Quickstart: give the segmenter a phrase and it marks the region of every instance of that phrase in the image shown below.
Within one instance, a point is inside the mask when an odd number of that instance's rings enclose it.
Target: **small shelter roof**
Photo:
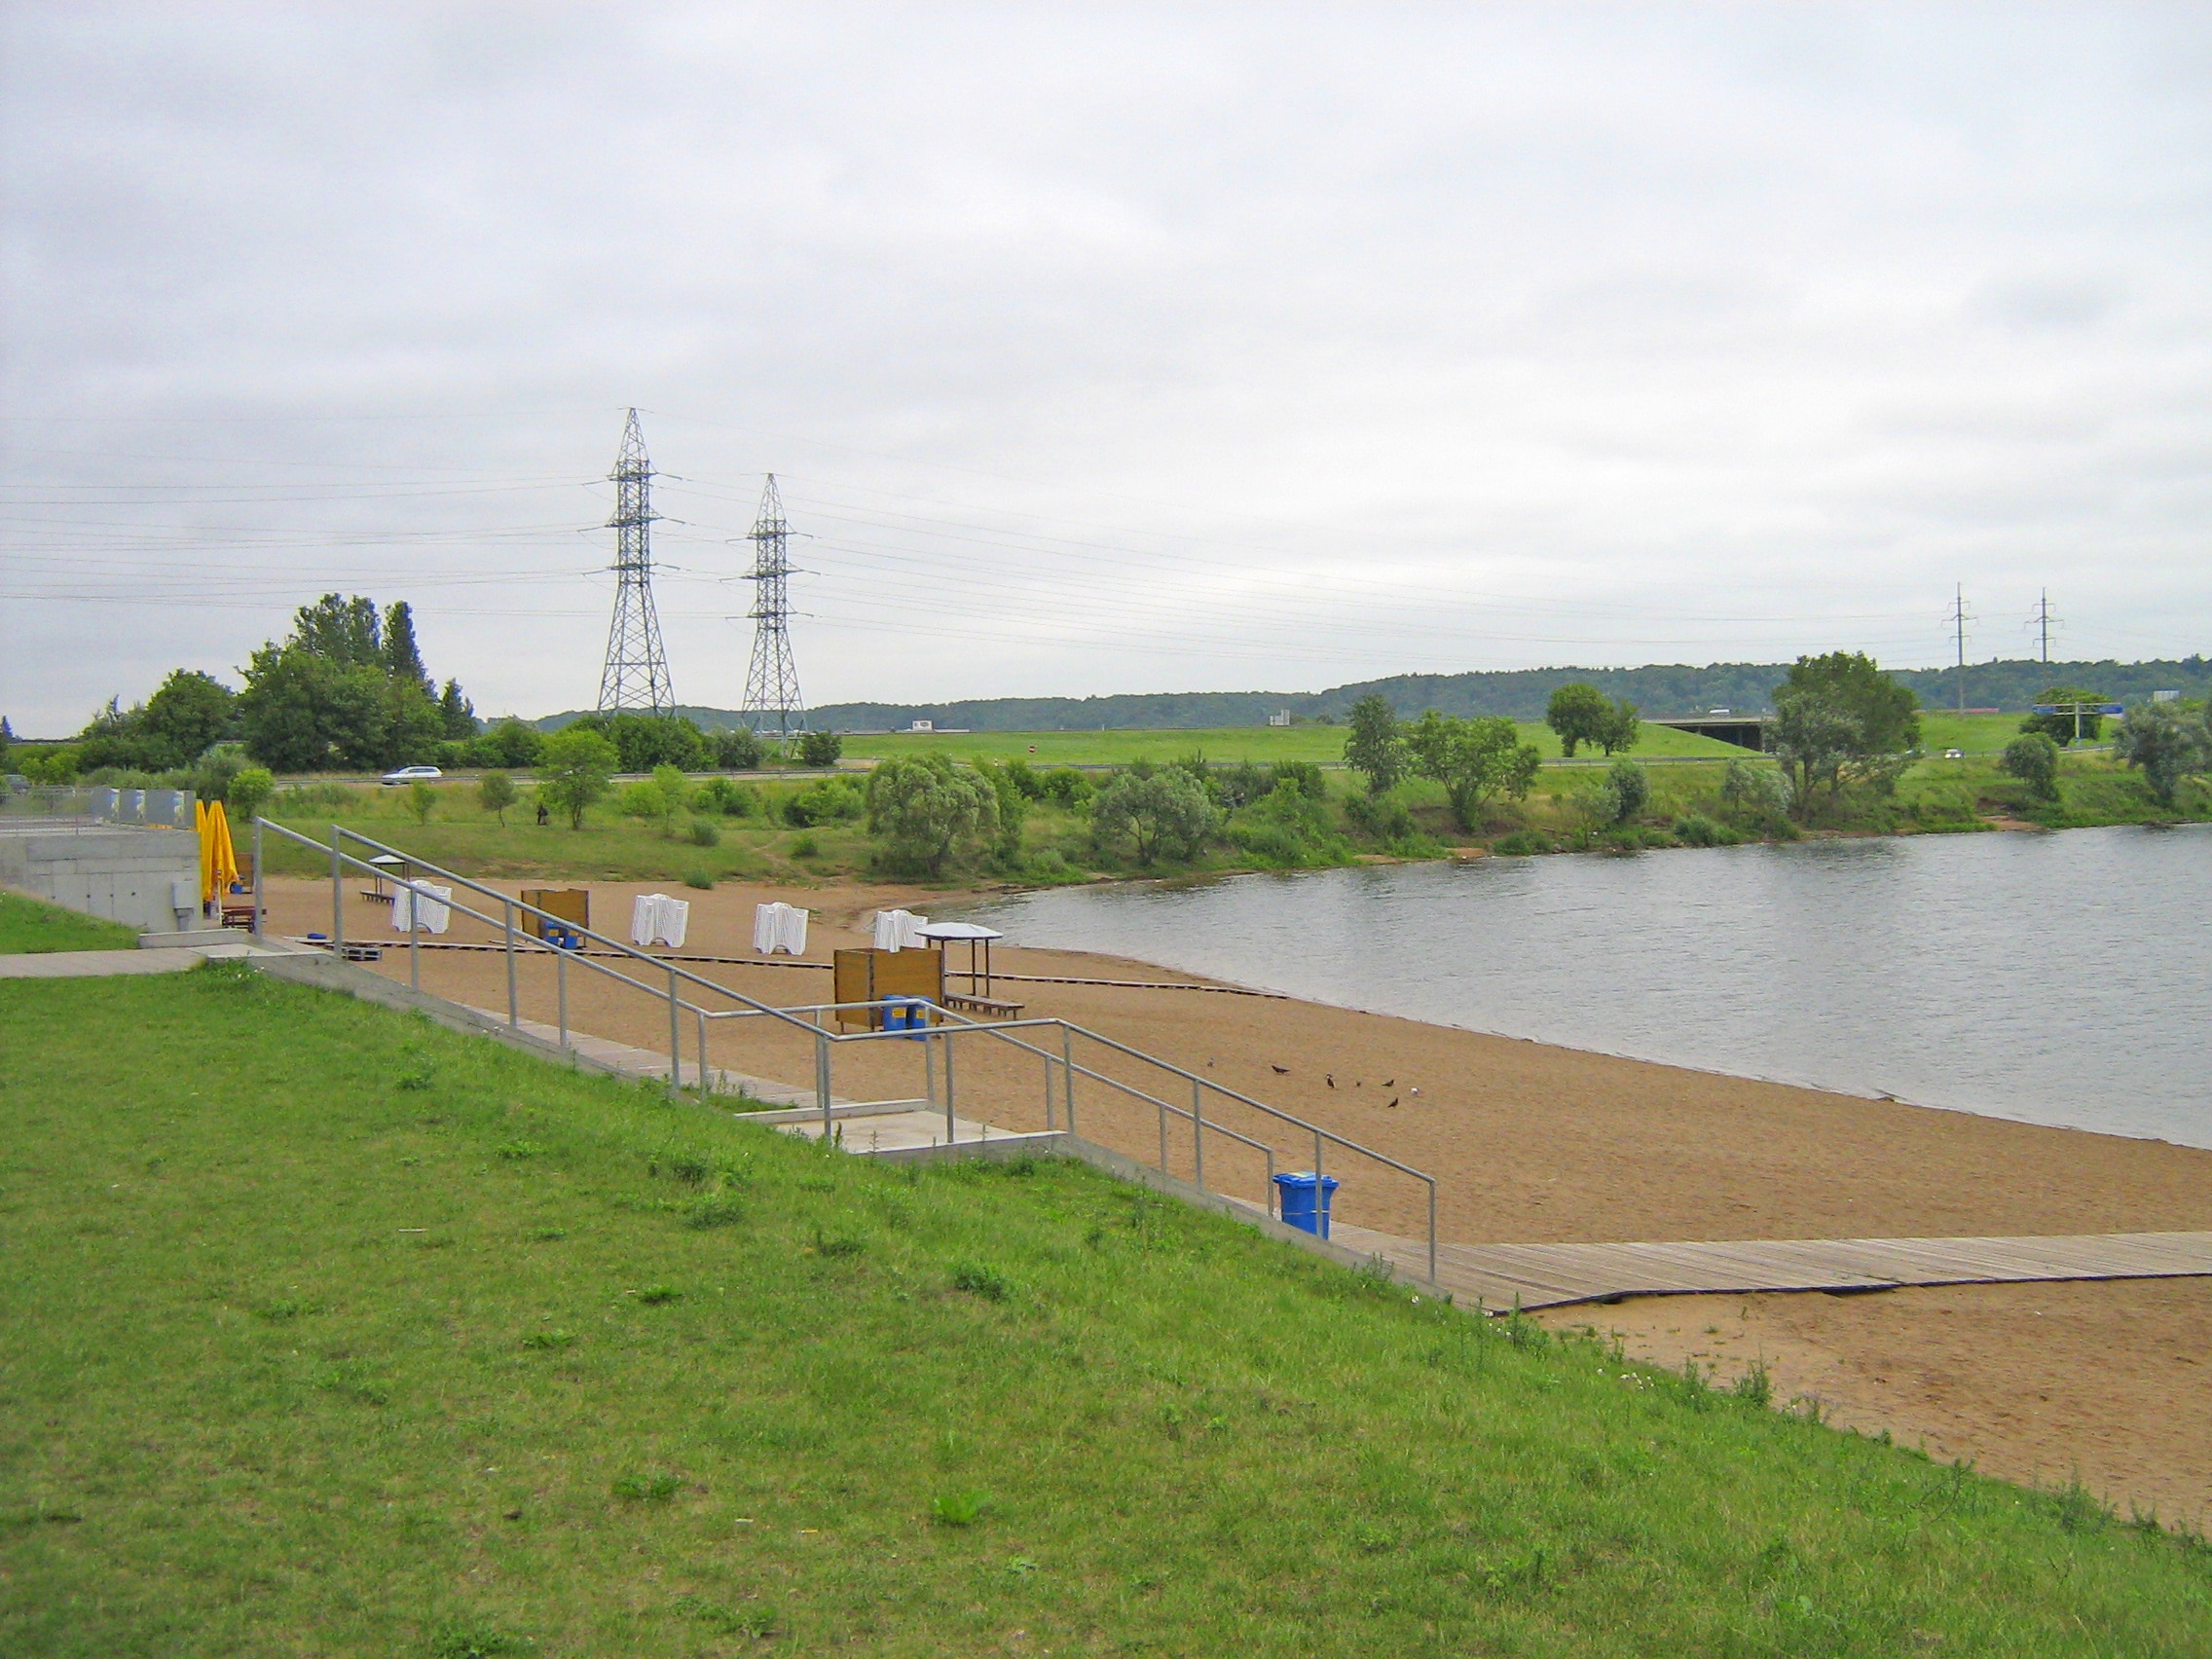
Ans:
[[[933,923],[918,930],[919,937],[937,940],[992,940],[1004,939],[1003,933],[976,923],[951,921]]]

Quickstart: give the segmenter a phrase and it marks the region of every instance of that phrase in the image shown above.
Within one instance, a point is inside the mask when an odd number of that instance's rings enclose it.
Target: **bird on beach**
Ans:
[[[1389,1079],[1387,1080],[1382,1080],[1381,1087],[1395,1087],[1395,1079]]]
[[[1277,1075],[1288,1075],[1289,1068],[1271,1063],[1271,1069]]]
[[[1325,1081],[1329,1088],[1334,1089],[1337,1086],[1334,1079],[1333,1074],[1325,1074]]]
[[[1418,1096],[1421,1091],[1418,1087],[1414,1087],[1409,1089],[1410,1094]]]
[[[1386,1109],[1395,1109],[1400,1103],[1400,1097],[1394,1096],[1386,1105]]]

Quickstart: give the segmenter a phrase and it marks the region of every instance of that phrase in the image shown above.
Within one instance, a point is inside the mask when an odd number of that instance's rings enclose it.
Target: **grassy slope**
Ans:
[[[96,918],[10,892],[0,891],[0,954],[18,954],[134,948],[138,937],[133,930],[114,922]]]
[[[694,1654],[749,1646],[916,1655],[991,1650],[1280,1654],[1675,1654],[2201,1652],[2212,1622],[2212,1556],[2199,1547],[1623,1364],[1596,1347],[1523,1339],[1075,1168],[881,1170],[343,999],[270,983],[229,964],[180,977],[0,985],[0,1650],[13,1654]]]
[[[908,755],[942,754],[956,760],[1022,758],[1035,766],[1125,764],[1141,757],[1161,762],[1199,753],[1211,763],[1296,761],[1341,762],[1346,734],[1345,727],[1309,725],[1286,728],[1233,728],[1197,730],[885,735],[847,738],[844,752],[847,757],[877,759]],[[1743,752],[1708,738],[1646,724],[1636,756],[1701,756],[1723,758]],[[1547,757],[1561,755],[1557,735],[1538,721],[1520,725],[1521,740],[1535,744]]]

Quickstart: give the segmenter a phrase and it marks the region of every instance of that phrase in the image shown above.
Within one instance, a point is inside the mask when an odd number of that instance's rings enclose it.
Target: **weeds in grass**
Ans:
[[[271,1323],[282,1323],[323,1311],[323,1305],[318,1302],[301,1299],[278,1299],[255,1307],[252,1310],[255,1316]]]
[[[529,1140],[517,1139],[500,1143],[495,1149],[495,1156],[503,1161],[524,1161],[543,1156],[546,1150],[542,1145]]]
[[[434,1073],[428,1065],[421,1065],[399,1075],[394,1081],[394,1088],[404,1091],[417,1091],[425,1090],[432,1087],[434,1080]]]
[[[2114,1519],[2113,1511],[2083,1486],[2078,1471],[2054,1496],[2055,1513],[2061,1530],[2071,1532],[2091,1530],[2101,1528]]]
[[[527,1332],[521,1339],[521,1345],[529,1348],[545,1350],[562,1349],[571,1346],[576,1340],[572,1332],[555,1329]]]
[[[613,1495],[627,1502],[659,1503],[668,1501],[686,1484],[679,1477],[664,1472],[652,1474],[631,1474],[616,1479],[611,1486]]]
[[[313,1378],[315,1387],[360,1404],[381,1407],[390,1404],[391,1395],[388,1384],[360,1363],[350,1359],[341,1359],[318,1368]]]
[[[745,1210],[735,1199],[725,1197],[707,1197],[695,1199],[683,1207],[682,1212],[684,1225],[690,1228],[704,1230],[735,1225],[744,1220]]]
[[[470,1620],[445,1622],[433,1632],[429,1650],[433,1659],[493,1659],[497,1656],[524,1651],[528,1645],[525,1641],[487,1623]]]
[[[535,1229],[530,1232],[529,1237],[535,1241],[556,1241],[564,1239],[569,1235],[566,1229],[546,1227]]]
[[[1730,1389],[1731,1397],[1752,1407],[1763,1409],[1771,1406],[1773,1395],[1770,1375],[1763,1361],[1758,1361],[1735,1380]]]
[[[961,1490],[938,1494],[931,1499],[930,1511],[933,1521],[940,1525],[954,1528],[968,1528],[977,1524],[990,1511],[992,1500],[988,1493],[976,1490]]]
[[[685,1594],[678,1597],[669,1604],[672,1611],[721,1636],[741,1637],[749,1641],[762,1641],[774,1635],[777,1627],[773,1612],[758,1608],[734,1608],[694,1594]]]
[[[859,1255],[866,1249],[866,1241],[861,1238],[849,1236],[828,1237],[819,1227],[814,1231],[813,1252],[820,1256],[833,1259]]]
[[[1015,1291],[1013,1282],[998,1271],[969,1261],[958,1265],[951,1275],[952,1288],[997,1303],[1008,1301]]]
[[[665,1284],[656,1284],[642,1288],[637,1293],[636,1301],[647,1306],[658,1306],[673,1303],[681,1299],[683,1293],[678,1288]]]

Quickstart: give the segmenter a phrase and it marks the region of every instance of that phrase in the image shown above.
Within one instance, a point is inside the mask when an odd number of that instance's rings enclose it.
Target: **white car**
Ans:
[[[395,786],[422,781],[435,780],[443,776],[439,767],[425,765],[416,765],[403,767],[384,775],[379,782],[386,786]]]

